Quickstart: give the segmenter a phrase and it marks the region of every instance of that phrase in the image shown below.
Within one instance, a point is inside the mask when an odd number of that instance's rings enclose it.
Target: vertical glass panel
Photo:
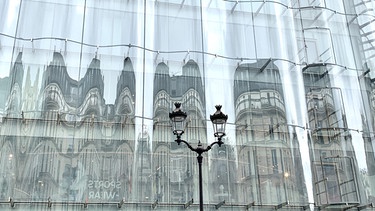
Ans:
[[[238,203],[238,191],[236,185],[235,185],[238,178],[237,173],[236,166],[236,162],[235,147],[229,143],[224,138],[224,141],[226,144],[220,147],[216,146],[212,149],[210,161],[211,165],[209,173],[210,189],[211,194],[208,195],[211,202],[219,203],[224,201],[227,203]]]
[[[82,177],[87,178],[86,184],[81,187],[83,194],[75,200],[80,201],[87,201],[91,203],[104,202],[127,202],[140,199],[138,182],[143,183],[144,175],[139,175],[138,171],[134,171],[134,165],[141,166],[139,170],[150,165],[150,154],[148,145],[150,137],[147,131],[140,125],[135,117],[137,112],[137,85],[136,76],[140,70],[141,52],[140,43],[142,43],[143,21],[138,18],[143,11],[143,4],[135,2],[106,1],[108,2],[88,1],[86,4],[81,66],[77,90],[79,102],[77,106],[77,117],[82,126],[77,128],[77,135],[73,150],[82,157],[87,156],[87,151],[92,151],[93,159],[81,161],[81,166],[94,169],[90,171],[81,171]],[[129,30],[124,31],[126,25]],[[136,127],[140,132],[136,134]],[[132,180],[137,177],[141,180]],[[150,192],[150,189],[143,191]]]
[[[55,53],[60,53],[64,57],[59,59],[62,66],[72,66],[66,69],[72,79],[77,79],[78,67],[80,63],[79,57],[80,49],[79,43],[82,36],[84,9],[84,3],[80,1],[63,1],[58,3],[51,1],[34,1],[24,0],[21,5],[21,10],[18,22],[17,37],[22,38],[17,40],[15,46],[18,51],[13,54],[14,59],[19,52],[24,52],[22,58],[24,62],[39,65],[40,71],[43,71],[42,65],[44,66],[49,65],[51,61],[56,60]],[[31,67],[30,72],[31,76],[35,76],[39,68]],[[40,76],[44,75],[40,72]]]
[[[15,34],[19,12],[20,6],[20,0],[14,0],[16,1],[10,0],[4,0],[0,7],[0,11],[2,11],[0,15],[0,18],[6,21],[2,21],[0,25],[1,33],[2,38],[5,35],[10,36],[14,36]]]
[[[359,94],[356,90],[356,82],[349,77],[351,71],[346,71],[334,66],[329,66],[317,64],[305,67],[303,70],[310,130],[311,130],[311,150],[313,166],[315,195],[316,199],[321,206],[343,205],[350,203],[358,203],[359,197],[357,171],[355,168],[354,159],[363,160],[363,141],[356,131],[351,134],[350,130],[362,126],[353,123],[357,122],[360,124],[361,120],[352,115],[346,115],[346,108],[350,109],[350,114],[356,113],[358,107],[352,106],[359,103],[350,96]],[[342,80],[351,81],[350,86],[341,86]],[[340,71],[340,76],[336,73]],[[356,142],[355,145],[350,142]],[[360,169],[361,164],[358,164]]]
[[[299,61],[298,54],[298,42],[296,42],[301,36],[301,23],[296,17],[293,9],[283,4],[273,3],[251,3],[251,7],[253,12],[255,40],[256,57],[261,58],[273,58],[284,59],[295,62]]]
[[[362,134],[364,142],[366,161],[367,168],[360,169],[359,175],[363,184],[364,194],[365,200],[369,203],[373,202],[375,198],[374,195],[374,184],[373,180],[375,173],[375,165],[373,161],[375,159],[374,155],[375,147],[373,138],[372,134],[374,133],[374,114],[375,110],[374,97],[374,87],[373,80],[366,76],[366,73],[362,73],[365,75],[360,76],[359,79],[361,87],[363,102],[363,112],[361,116],[363,127],[363,132]],[[370,71],[366,71],[367,73]]]
[[[347,24],[347,18],[341,14],[337,14],[337,11],[333,11],[322,7],[312,7],[302,8],[300,12],[302,19],[303,32],[305,37],[304,38],[307,56],[307,63],[315,63],[319,62],[328,63],[340,64],[345,66],[354,67],[355,63],[354,62],[352,51],[347,49],[351,49],[351,43],[348,35]]]
[[[172,112],[174,102],[181,102],[181,107],[188,115],[186,128],[182,138],[194,147],[197,147],[198,142],[207,140],[206,134],[205,105],[205,93],[203,87],[203,79],[199,65],[191,59],[181,66],[182,71],[182,75],[174,75],[170,76],[170,67],[164,62],[157,64],[154,77],[154,87],[153,100],[154,104],[153,149],[154,156],[153,171],[156,171],[158,178],[154,185],[155,197],[162,202],[189,202],[192,198],[199,199],[197,182],[196,183],[198,171],[195,164],[194,153],[189,150],[184,144],[178,145],[173,140],[171,128],[168,117],[168,112]],[[207,176],[203,176],[205,181]],[[203,168],[207,167],[207,163]]]
[[[373,3],[364,1],[346,1],[345,4],[346,12],[352,14],[347,16],[350,31],[353,40],[357,40],[359,43],[355,46],[358,50],[358,57],[360,58],[361,66],[362,64],[366,70],[367,68],[374,69],[374,57],[375,53],[374,44],[374,33],[375,26],[373,22]],[[371,77],[374,77],[373,73],[371,73]]]
[[[12,57],[12,52],[13,48],[12,47],[14,40],[13,38],[7,37],[0,35],[0,89],[0,115],[1,117],[5,116],[7,108],[8,103],[7,102],[9,98],[11,87],[12,80],[11,73],[11,69],[13,68]]]
[[[174,109],[173,102],[181,102],[181,107],[188,115],[186,128],[182,138],[196,148],[198,141],[206,142],[206,99],[204,87],[204,69],[202,69],[202,54],[201,27],[199,1],[159,1],[154,4],[148,4],[148,8],[146,35],[146,49],[153,49],[153,54],[146,53],[146,71],[154,70],[153,78],[145,78],[147,84],[153,84],[153,92],[145,92],[145,102],[153,104],[153,159],[152,172],[156,172],[156,178],[153,183],[152,200],[157,200],[162,203],[186,203],[193,199],[196,203],[199,199],[198,184],[198,171],[195,152],[190,151],[183,142],[179,145],[175,142],[169,122],[168,113]],[[203,186],[207,188],[207,173],[203,175]],[[207,170],[207,163],[203,161],[203,168]],[[147,86],[146,89],[152,86]]]
[[[202,51],[201,20],[200,9],[197,5],[197,1],[190,0],[188,1],[159,1],[153,5],[153,3],[147,4],[147,14],[146,18],[147,22],[145,46],[147,49],[151,50],[155,53],[147,56],[146,71],[155,70],[156,65],[160,63],[166,63],[170,68],[170,75],[181,75],[183,66],[191,61],[197,63],[202,62],[201,53],[196,53]],[[204,73],[201,69],[200,74]],[[189,71],[184,74],[190,74]]]
[[[11,69],[11,93],[7,105],[8,127],[4,128],[7,132],[8,144],[12,151],[13,168],[18,169],[18,173],[11,176],[17,183],[9,184],[12,189],[3,195],[14,200],[47,200],[47,198],[61,198],[61,194],[68,193],[63,184],[59,186],[63,174],[62,169],[68,172],[65,176],[66,182],[71,182],[71,178],[74,173],[74,168],[72,168],[71,161],[57,152],[67,152],[68,147],[57,140],[61,134],[58,126],[60,116],[59,112],[63,111],[61,99],[65,90],[65,84],[58,83],[55,78],[70,79],[63,55],[69,52],[71,56],[79,54],[79,45],[75,44],[80,37],[80,32],[63,25],[69,17],[73,23],[82,24],[82,15],[74,9],[82,4],[57,4],[50,2],[36,1],[22,1],[21,8],[21,13],[18,17],[16,39],[13,54],[13,63]],[[71,60],[71,69],[77,69],[79,61]],[[35,19],[44,24],[34,24]],[[61,168],[61,160],[65,165]],[[59,192],[61,186],[64,191]]]
[[[34,1],[30,0],[23,0],[21,6],[21,12],[20,14],[17,32],[19,37],[28,39],[35,38],[48,37],[69,38],[73,40],[80,40],[82,32],[82,28],[84,8],[84,1],[76,1],[64,0],[57,3],[53,1],[47,0]],[[44,45],[48,48],[53,48],[53,45]]]
[[[254,45],[254,35],[252,23],[251,5],[247,3],[236,4],[231,7],[233,3],[217,1],[203,8],[203,23],[204,29],[203,34],[205,42],[204,43],[204,51],[212,55],[219,56],[223,56],[233,58],[255,58],[256,47]]]
[[[316,63],[320,62],[327,63],[336,63],[336,60],[334,52],[334,47],[332,44],[332,35],[330,30],[325,28],[304,28],[305,32],[305,40],[306,48],[310,50],[307,51],[307,63]]]
[[[290,156],[298,151],[293,151],[289,147],[294,141],[287,133],[286,112],[285,108],[283,91],[278,67],[270,60],[260,60],[255,63],[242,64],[236,69],[234,77],[234,92],[236,120],[236,135],[239,158],[241,161],[239,168],[241,176],[239,178],[242,183],[240,193],[244,200],[249,200],[256,201],[263,204],[272,204],[289,201],[299,203],[297,190],[287,185],[287,181],[297,182],[296,173],[290,165],[293,159],[300,157],[296,157]]]
[[[373,138],[374,126],[373,92],[374,88],[373,82],[374,56],[373,42],[374,38],[372,33],[374,26],[373,27],[372,9],[373,5],[372,2],[360,1],[346,1],[345,4],[346,11],[352,15],[348,15],[348,22],[352,41],[358,41],[358,45],[354,47],[359,62],[358,66],[363,70],[358,73],[359,77],[358,77],[361,89],[363,103],[361,106],[362,109],[360,114],[362,122],[362,136],[364,143],[364,157],[361,161],[361,166],[358,173],[360,182],[358,183],[359,187],[363,187],[360,190],[362,200],[367,203],[371,203],[375,202],[374,191],[375,190],[374,183],[374,155],[375,147]]]
[[[0,116],[2,116],[4,111],[6,102],[9,94],[10,88],[10,79],[9,75],[11,67],[12,55],[14,40],[16,33],[16,29],[19,11],[20,5],[20,1],[7,0],[2,2],[0,6],[0,19],[3,20],[0,24]]]

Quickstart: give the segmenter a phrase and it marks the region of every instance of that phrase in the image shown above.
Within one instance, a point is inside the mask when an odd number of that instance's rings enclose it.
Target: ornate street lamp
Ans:
[[[169,117],[171,121],[173,132],[174,135],[176,135],[178,140],[180,139],[182,134],[184,133],[185,127],[185,123],[187,116],[186,112],[183,112],[180,107],[181,107],[181,103],[176,102],[175,104],[174,104],[176,108],[175,109],[172,113],[169,114]],[[178,144],[180,144],[179,141]]]
[[[221,112],[221,105],[217,105],[214,107],[218,110],[212,115],[210,115],[210,118],[212,122],[214,131],[214,136],[218,138],[219,145],[220,147],[222,143],[223,145],[222,138],[226,135],[225,132],[226,124],[228,117],[228,116]]]
[[[168,114],[171,121],[174,136],[175,134],[177,138],[175,141],[179,144],[178,145],[182,142],[187,145],[189,149],[197,153],[198,154],[197,158],[199,169],[199,190],[200,206],[200,210],[203,211],[203,201],[202,168],[202,159],[203,161],[202,153],[209,151],[213,145],[218,144],[219,148],[223,143],[222,139],[225,135],[225,129],[228,116],[221,112],[221,105],[215,106],[217,110],[213,115],[209,115],[212,122],[214,131],[214,136],[219,140],[212,143],[208,146],[205,149],[199,140],[197,148],[192,147],[187,141],[181,139],[182,134],[184,133],[185,127],[185,123],[187,116],[187,114],[181,110],[181,103],[175,102],[175,110]]]

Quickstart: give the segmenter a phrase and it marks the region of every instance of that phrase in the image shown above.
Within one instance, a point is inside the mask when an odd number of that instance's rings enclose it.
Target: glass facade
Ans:
[[[0,7],[0,105],[0,209],[5,210],[153,210],[199,210],[197,154],[184,145],[178,145],[171,130],[169,116],[176,102],[181,102],[182,108],[188,115],[187,129],[181,138],[196,146],[200,141],[205,147],[215,141],[209,116],[215,112],[215,105],[222,105],[222,111],[229,116],[224,145],[214,147],[203,155],[203,179],[204,209],[209,210],[347,210],[374,210],[375,196],[375,0],[251,0],[247,1],[225,0],[145,0],[141,1],[107,0],[2,0]]]

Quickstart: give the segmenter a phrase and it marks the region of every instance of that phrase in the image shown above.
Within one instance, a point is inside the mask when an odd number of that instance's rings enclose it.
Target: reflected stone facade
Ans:
[[[134,134],[135,130],[134,117],[134,96],[135,92],[134,73],[130,59],[126,58],[117,86],[117,99],[115,105],[106,105],[103,96],[103,82],[100,67],[100,61],[94,57],[85,75],[79,82],[71,79],[67,73],[63,56],[59,53],[55,52],[51,61],[44,71],[40,92],[34,92],[38,84],[31,85],[29,72],[27,72],[24,93],[20,92],[23,76],[22,53],[19,54],[12,70],[12,95],[7,103],[6,114],[2,119],[4,139],[2,139],[2,160],[9,167],[3,168],[3,174],[8,175],[2,182],[2,199],[12,197],[27,200],[39,200],[49,198],[54,199],[93,202],[107,200],[131,199],[133,178],[138,176],[132,167],[136,161],[134,155]],[[38,102],[34,103],[36,98],[28,94],[34,94],[39,93]]]
[[[375,196],[375,22],[373,1],[352,0],[334,1],[281,0],[269,1],[186,1],[146,0],[142,1],[98,0],[4,0],[0,6],[0,123],[0,210],[198,210],[199,185],[197,154],[183,144],[178,145],[171,130],[169,115],[176,102],[180,102],[183,110],[188,114],[186,127],[182,139],[194,146],[200,144],[207,146],[216,140],[212,133],[210,117],[216,105],[222,105],[222,111],[229,116],[222,146],[215,146],[202,155],[204,210],[374,210]]]
[[[196,161],[194,152],[192,152],[185,146],[180,146],[175,142],[170,128],[169,117],[170,109],[174,102],[181,102],[183,108],[188,114],[188,120],[186,132],[186,137],[191,144],[196,144],[200,141],[206,140],[205,101],[205,93],[203,87],[203,79],[201,76],[200,70],[196,62],[189,60],[182,68],[182,75],[174,76],[169,75],[169,67],[164,63],[160,63],[156,66],[156,70],[154,78],[154,133],[153,142],[154,165],[156,176],[156,183],[154,187],[158,201],[165,202],[173,201],[183,203],[187,202],[193,198],[198,199],[196,184],[198,183],[197,177],[193,177],[198,171],[193,165]]]
[[[370,201],[374,201],[375,199],[374,189],[370,181],[375,180],[375,162],[371,161],[374,156],[374,152],[372,148],[372,143],[371,139],[372,134],[369,128],[373,128],[375,124],[374,113],[375,115],[375,91],[374,93],[375,87],[374,80],[367,77],[363,77],[362,80],[362,91],[364,99],[367,103],[365,104],[366,112],[361,116],[362,120],[365,129],[362,135],[365,142],[365,149],[366,157],[368,165],[368,169],[359,169],[359,178],[363,181],[363,197],[367,198]]]
[[[300,157],[298,150],[294,150],[298,145],[288,132],[287,126],[283,91],[278,68],[271,60],[260,60],[255,63],[243,64],[236,69],[235,76],[234,90],[236,114],[236,132],[238,152],[238,159],[239,163],[238,176],[241,199],[238,199],[243,202],[259,201],[263,204],[270,204],[291,201],[304,201],[306,196],[303,195],[301,175],[295,168],[301,168],[301,163],[297,161],[293,164],[293,156]],[[301,184],[296,186],[292,184]]]

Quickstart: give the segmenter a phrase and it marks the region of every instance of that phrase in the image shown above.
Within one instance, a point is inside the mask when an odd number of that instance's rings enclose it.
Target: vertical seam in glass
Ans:
[[[350,28],[350,24],[348,19],[348,15],[345,15],[345,19],[346,19],[347,23],[346,22],[346,27],[348,31],[349,38],[350,44],[352,48],[351,49],[353,56],[354,60],[354,64],[355,68],[357,71],[357,76],[359,76],[359,71],[358,73],[359,68],[363,69],[362,68],[357,66],[357,62],[356,53],[354,51],[354,47],[352,38],[352,34]],[[347,11],[345,2],[343,2],[343,5],[345,14],[346,14]],[[363,95],[361,91],[362,101],[363,99]],[[363,46],[361,46],[361,47],[363,51]],[[356,17],[355,19],[357,19]],[[364,71],[366,71],[365,69]]]
[[[251,16],[252,16],[252,23],[253,35],[254,43],[255,57],[256,61],[258,61],[257,46],[256,37],[255,22],[254,17],[254,13],[252,12]],[[251,1],[251,11],[254,11],[253,10],[253,3]]]
[[[145,62],[146,46],[146,0],[144,0],[144,4],[143,5],[144,9],[143,10],[144,14],[143,19],[144,17],[143,24],[143,31],[144,29],[143,36],[143,59],[142,64],[143,62],[142,73],[142,107],[142,126],[143,128],[144,122],[144,109],[145,91],[145,66],[146,60]]]
[[[146,62],[145,58],[146,54],[146,5],[147,7],[146,2],[148,0],[144,0],[143,7],[144,16],[142,17],[144,18],[143,23],[143,59],[142,64],[143,62],[142,73],[142,98],[141,102],[142,102],[141,108],[142,108],[141,123],[142,133],[143,131],[144,119],[145,119],[144,115],[144,111],[145,91],[145,75],[146,77],[145,70],[145,66]],[[143,143],[144,141],[142,136],[142,141],[141,145],[142,149],[141,154],[141,175],[143,172],[143,158],[144,150]],[[142,192],[143,187],[141,184],[141,187],[138,187],[138,190],[140,194],[140,196],[139,200],[143,201],[143,190]],[[137,149],[139,146],[139,142],[138,140],[138,144]],[[153,167],[150,164],[151,168]],[[147,138],[146,141],[148,141]],[[137,166],[134,167],[137,168]],[[137,141],[139,138],[138,136],[138,138]]]
[[[304,55],[306,63],[307,65],[308,63],[308,58],[307,54],[306,41],[304,30],[304,27],[302,18],[301,9],[298,9],[300,18],[298,19],[300,19],[301,29],[303,42],[304,54],[306,55]],[[298,8],[301,8],[300,1],[298,0]],[[300,61],[301,63],[301,60]]]
[[[87,0],[85,0],[84,3],[83,21],[82,29],[81,40],[80,44],[81,46],[80,53],[80,57],[78,73],[78,79],[77,77],[78,83],[80,83],[80,77],[82,66],[83,47],[84,43],[84,39],[85,25],[85,20],[86,16],[85,18],[86,12],[86,4]]]
[[[22,7],[23,0],[20,0],[20,2],[19,7],[17,20],[15,33],[14,38],[12,53],[10,65],[9,71],[9,75],[11,75],[12,68],[14,56],[16,45],[18,29],[20,18],[21,11]],[[15,79],[15,77],[11,77],[11,84],[13,84]],[[12,86],[10,86],[9,89],[9,95],[11,95],[12,90]]]
[[[200,11],[201,27],[201,51],[204,52],[204,33],[203,28],[204,30],[203,23],[203,5],[202,0],[200,0]],[[206,54],[202,53],[202,74],[204,78],[205,76],[205,61],[204,63],[205,59],[205,55]],[[205,80],[203,80],[203,90],[205,90]]]

